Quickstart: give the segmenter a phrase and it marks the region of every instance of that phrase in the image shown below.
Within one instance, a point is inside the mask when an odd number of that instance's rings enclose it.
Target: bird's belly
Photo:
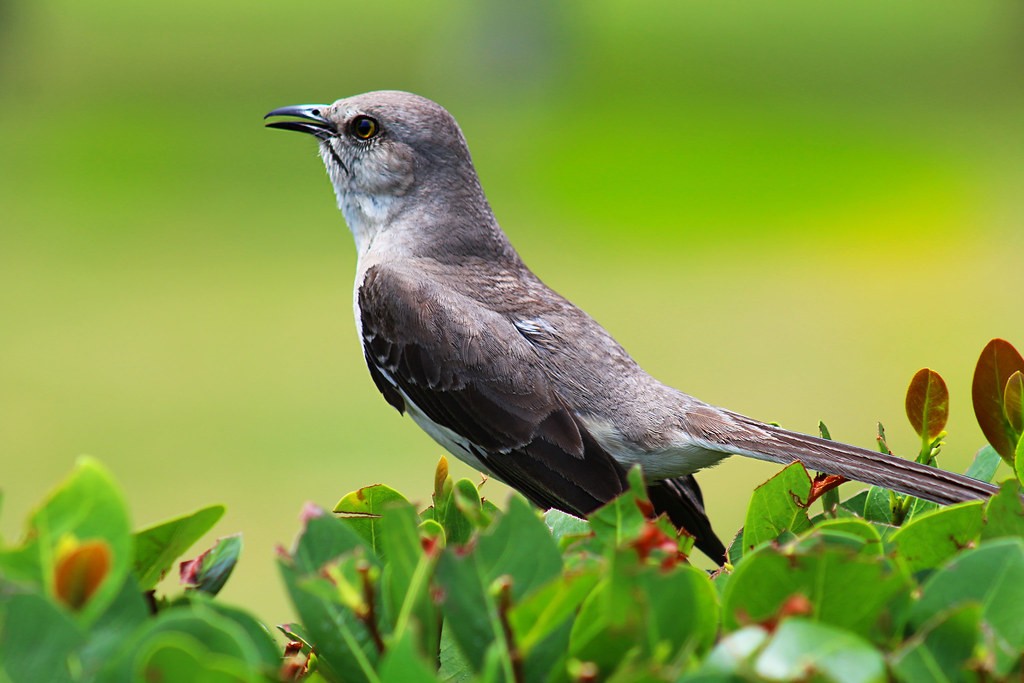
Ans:
[[[646,478],[651,479],[671,478],[691,474],[707,467],[713,466],[729,456],[728,452],[705,447],[698,441],[682,433],[676,434],[675,438],[667,439],[668,445],[657,448],[647,448],[626,438],[619,429],[607,421],[588,416],[581,419],[587,429],[599,444],[621,464],[627,467],[637,464],[641,465]]]

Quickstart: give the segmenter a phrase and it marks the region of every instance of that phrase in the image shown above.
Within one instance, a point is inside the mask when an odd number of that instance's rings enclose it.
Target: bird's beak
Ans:
[[[302,119],[302,121],[290,120],[273,121],[266,124],[267,127],[296,131],[310,134],[321,140],[328,139],[336,134],[333,124],[320,113],[327,109],[328,105],[309,104],[311,105],[293,105],[275,109],[266,114],[264,118],[287,116]]]

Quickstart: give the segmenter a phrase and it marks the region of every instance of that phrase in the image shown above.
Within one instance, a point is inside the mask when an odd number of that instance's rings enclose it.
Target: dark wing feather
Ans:
[[[478,456],[497,477],[504,480],[537,504],[585,515],[623,491],[625,484],[622,467],[588,435],[554,389],[534,351],[507,318],[467,298],[442,289],[420,273],[408,273],[393,266],[372,266],[357,293],[366,359],[375,383],[390,403],[401,411],[409,400],[430,419],[472,443]]]
[[[434,422],[468,440],[470,452],[495,475],[539,506],[585,516],[627,489],[624,467],[594,440],[556,392],[532,345],[525,339],[508,318],[468,298],[442,289],[427,278],[390,266],[375,266],[368,271],[357,295],[365,356],[374,383],[392,406],[404,413],[407,399]],[[706,517],[699,489],[691,476],[651,484],[648,490],[656,511],[667,513],[674,523],[697,535],[697,547],[721,565],[725,551]]]

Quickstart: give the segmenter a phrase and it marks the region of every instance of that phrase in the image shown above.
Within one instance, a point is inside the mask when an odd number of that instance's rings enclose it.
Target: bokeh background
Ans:
[[[953,396],[945,466],[962,471],[982,441],[968,401],[972,366],[986,340],[1001,335],[1024,349],[1024,6],[1016,0],[955,3],[915,0],[724,2],[657,0],[325,2],[0,0],[0,482],[4,496],[0,530],[12,541],[30,507],[86,453],[102,459],[124,486],[138,527],[218,501],[229,505],[218,534],[243,532],[247,549],[225,595],[273,624],[291,617],[272,561],[275,544],[291,542],[304,500],[329,506],[354,487],[384,481],[425,502],[440,449],[380,400],[365,371],[350,318],[354,249],[310,139],[262,128],[261,115],[272,108],[385,88],[410,89],[442,102],[460,119],[498,218],[535,271],[602,321],[650,372],[704,399],[808,432],[824,419],[834,437],[871,447],[877,420],[886,424],[892,445],[910,455],[917,444],[903,414],[903,391],[916,369],[928,365],[945,376]],[[750,490],[775,468],[734,458],[702,477],[712,517],[726,538],[739,527]],[[507,494],[492,482],[486,488],[500,501]]]

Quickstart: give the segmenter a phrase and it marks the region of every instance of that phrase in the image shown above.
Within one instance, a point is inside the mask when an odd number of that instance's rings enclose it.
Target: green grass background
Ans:
[[[1024,70],[1024,6],[1017,2],[706,2],[673,0],[320,2],[7,0],[0,2],[0,482],[4,497],[0,531],[12,542],[30,508],[85,452],[103,459],[123,484],[140,527],[215,501],[229,505],[219,533],[243,532],[247,549],[225,595],[273,624],[291,617],[273,565],[274,544],[291,542],[303,500],[328,506],[357,486],[383,481],[425,502],[440,449],[380,400],[366,373],[351,322],[352,244],[310,139],[262,128],[261,115],[272,108],[387,87],[413,90],[444,103],[461,121],[498,218],[536,272],[603,322],[651,373],[706,400],[808,432],[823,418],[836,438],[871,447],[876,419],[887,424],[891,444],[910,455],[917,443],[903,415],[903,391],[916,369],[928,365],[946,377],[953,397],[946,467],[963,469],[982,440],[968,401],[972,364],[989,337],[1005,336],[1024,350]],[[738,529],[751,488],[772,473],[772,467],[734,458],[702,477],[712,516],[724,537]]]

